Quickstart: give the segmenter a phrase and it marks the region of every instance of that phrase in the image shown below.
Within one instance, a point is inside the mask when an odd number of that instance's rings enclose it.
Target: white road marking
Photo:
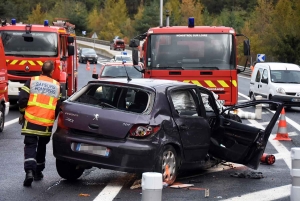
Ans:
[[[287,197],[290,195],[290,191],[291,185],[284,185],[286,186],[282,186],[269,189],[265,190],[257,191],[253,193],[246,194],[239,196],[222,200],[225,201],[242,201],[240,200],[247,201],[254,201],[252,200],[267,201],[276,200],[282,198]]]
[[[14,118],[16,119],[13,119],[9,121],[4,123],[4,127],[5,127],[18,122],[19,120],[19,118]]]

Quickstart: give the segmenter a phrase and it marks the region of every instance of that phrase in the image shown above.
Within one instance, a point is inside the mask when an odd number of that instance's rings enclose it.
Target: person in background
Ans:
[[[31,186],[32,180],[41,180],[43,177],[43,171],[45,167],[46,145],[49,143],[54,122],[58,114],[61,103],[60,99],[61,95],[60,83],[51,78],[54,71],[54,63],[51,61],[45,61],[42,67],[42,73],[40,76],[36,76],[27,81],[20,91],[19,100],[19,108],[21,115],[19,118],[19,122],[22,126],[21,134],[25,136],[24,141],[25,146],[24,149],[24,169],[26,173],[25,179],[23,183],[24,186]]]

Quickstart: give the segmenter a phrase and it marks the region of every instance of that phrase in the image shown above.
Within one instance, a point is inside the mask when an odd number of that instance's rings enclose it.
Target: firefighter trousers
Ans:
[[[25,157],[24,164],[24,168],[25,172],[28,170],[32,170],[37,172],[41,171],[40,172],[44,170],[45,166],[46,146],[49,142],[50,140],[50,136],[48,137],[40,137],[35,135],[31,136],[25,135],[24,142],[25,145],[24,150],[24,159]]]

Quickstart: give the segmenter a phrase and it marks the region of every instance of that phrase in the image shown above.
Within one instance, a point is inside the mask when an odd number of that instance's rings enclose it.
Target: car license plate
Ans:
[[[110,154],[110,149],[106,147],[102,146],[88,144],[82,143],[72,143],[71,146],[71,148],[73,151],[80,152],[88,153],[98,155],[104,156],[108,157]]]
[[[94,60],[91,58],[87,59],[90,60]]]
[[[290,101],[295,102],[300,102],[300,98],[294,98]]]

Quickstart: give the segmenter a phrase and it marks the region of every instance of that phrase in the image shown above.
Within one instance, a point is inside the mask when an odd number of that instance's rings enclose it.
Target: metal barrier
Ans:
[[[293,147],[292,149],[291,147],[291,152],[292,166],[290,172],[290,173],[292,177],[292,182],[290,200],[293,201],[298,201],[300,198],[300,148],[298,147]]]
[[[83,41],[94,43],[95,41],[95,44],[99,44],[103,45],[110,46],[110,41],[101,40],[89,38],[86,37],[76,36],[76,39],[82,41]],[[252,72],[250,68],[248,66],[243,73],[242,71],[241,74],[248,76],[251,76],[251,72]],[[127,45],[125,45],[125,49],[130,50],[132,49]],[[244,66],[238,66],[238,69],[243,70],[244,68]],[[98,47],[97,49],[99,49]]]

